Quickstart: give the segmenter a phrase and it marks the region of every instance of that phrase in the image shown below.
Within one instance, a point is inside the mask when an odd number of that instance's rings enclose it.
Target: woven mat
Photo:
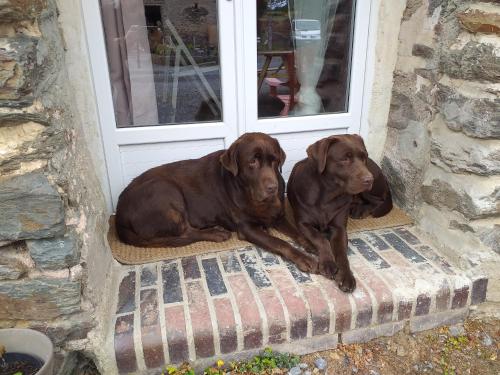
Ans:
[[[228,241],[218,243],[202,241],[191,244],[187,246],[177,247],[151,248],[136,247],[122,243],[117,236],[114,223],[114,216],[110,217],[110,228],[108,234],[108,239],[114,258],[118,261],[124,264],[141,264],[176,258],[203,254],[241,248],[250,245],[250,242],[239,240],[235,232]],[[348,232],[352,233],[370,230],[380,229],[412,224],[411,218],[399,208],[394,207],[389,214],[381,218],[369,218],[358,220],[349,219],[348,226]],[[272,234],[285,240],[290,239],[276,230],[270,230]]]

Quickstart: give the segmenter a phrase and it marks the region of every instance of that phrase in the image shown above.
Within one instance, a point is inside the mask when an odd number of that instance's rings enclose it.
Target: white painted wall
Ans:
[[[73,88],[73,93],[77,106],[75,114],[79,116],[78,120],[83,124],[83,131],[87,145],[89,149],[92,160],[89,161],[94,167],[107,202],[108,207],[111,211],[111,204],[110,193],[100,127],[97,114],[96,97],[94,92],[93,83],[89,62],[86,36],[83,24],[83,16],[81,10],[80,1],[86,0],[57,0],[57,6],[59,10],[59,21],[65,43],[66,52],[65,59],[69,79],[69,83]]]
[[[370,157],[379,163],[382,159],[387,133],[387,122],[390,106],[392,91],[394,69],[398,58],[399,37],[401,21],[406,5],[406,0],[395,0],[389,1],[373,0],[369,34],[368,53],[366,68],[364,100],[362,115],[361,134],[364,138]]]

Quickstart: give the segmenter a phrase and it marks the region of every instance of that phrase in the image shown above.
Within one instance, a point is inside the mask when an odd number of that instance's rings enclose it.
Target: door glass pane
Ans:
[[[217,0],[101,0],[101,7],[116,120],[119,127],[188,123],[206,121],[220,121],[222,117],[221,88],[217,7]]]
[[[355,0],[257,0],[257,12],[258,112],[259,118],[312,115],[324,113],[345,112],[348,106],[349,81]]]

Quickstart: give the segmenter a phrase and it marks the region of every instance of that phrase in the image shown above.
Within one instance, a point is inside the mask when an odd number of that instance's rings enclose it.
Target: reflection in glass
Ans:
[[[119,127],[186,123],[198,121],[220,121],[222,116],[217,16],[217,0],[180,1],[176,0],[101,0],[101,7],[116,120]]]
[[[348,103],[349,79],[354,8],[353,0],[257,0],[257,19],[258,99],[259,117],[297,116],[346,111]]]

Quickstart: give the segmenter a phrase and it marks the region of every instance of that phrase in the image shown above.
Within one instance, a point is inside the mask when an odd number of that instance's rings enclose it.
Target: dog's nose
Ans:
[[[271,183],[267,185],[266,188],[267,193],[272,194],[276,193],[278,188],[278,185],[275,183]]]
[[[363,185],[368,186],[372,185],[374,180],[373,175],[369,174],[370,175],[365,175],[362,179],[362,181]]]

